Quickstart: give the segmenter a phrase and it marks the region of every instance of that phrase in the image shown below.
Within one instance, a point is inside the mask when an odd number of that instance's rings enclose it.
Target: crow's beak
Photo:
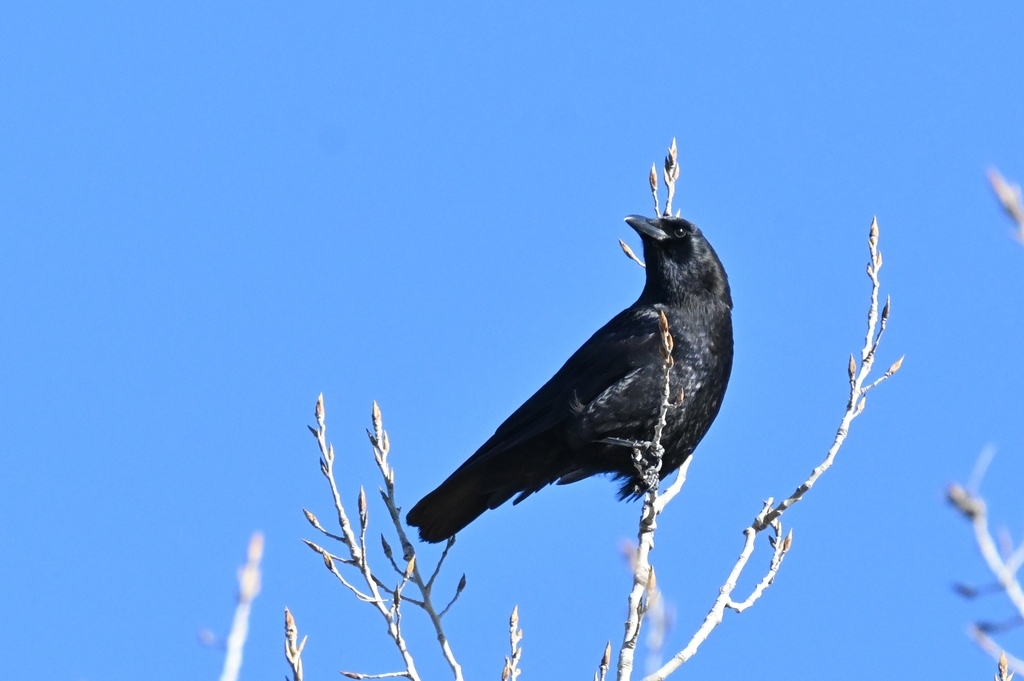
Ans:
[[[650,219],[639,215],[630,215],[624,219],[630,226],[642,236],[646,236],[656,241],[662,241],[670,236],[658,225],[659,221]]]

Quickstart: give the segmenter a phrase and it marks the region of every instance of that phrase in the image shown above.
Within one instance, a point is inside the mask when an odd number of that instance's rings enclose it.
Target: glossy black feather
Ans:
[[[718,412],[729,380],[733,356],[730,289],[724,267],[698,228],[684,219],[665,217],[649,221],[633,216],[628,220],[641,235],[647,267],[645,288],[637,301],[602,327],[572,355],[560,370],[497,428],[496,432],[450,477],[413,507],[406,518],[426,542],[445,541],[489,508],[493,509],[515,496],[514,504],[551,483],[565,484],[604,472],[623,479],[619,498],[642,494],[645,489],[635,470],[629,448],[603,442],[607,439],[650,440],[658,416],[665,373],[659,336],[659,311],[666,314],[674,341],[671,387],[673,399],[662,441],[665,451],[661,477],[677,469],[700,443]]]

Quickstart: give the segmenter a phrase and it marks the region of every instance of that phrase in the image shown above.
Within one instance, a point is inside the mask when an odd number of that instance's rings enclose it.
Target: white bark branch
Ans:
[[[693,656],[710,634],[723,620],[726,609],[742,612],[753,605],[773,582],[785,556],[792,545],[792,531],[783,539],[781,518],[785,511],[801,500],[833,463],[848,435],[851,424],[864,410],[867,392],[889,378],[899,370],[903,360],[899,359],[878,379],[868,382],[879,345],[889,317],[890,301],[879,311],[880,272],[882,257],[878,249],[878,222],[873,219],[869,232],[869,261],[867,273],[872,283],[865,341],[861,349],[859,367],[851,354],[849,366],[849,392],[846,409],[833,441],[824,459],[796,489],[776,507],[770,498],[752,523],[745,530],[742,550],[704,621],[685,647],[657,671],[645,677],[644,681],[662,681]],[[632,652],[642,618],[636,617],[636,631],[629,629],[638,585],[651,571],[647,556],[653,545],[653,533],[656,528],[655,518],[681,487],[686,472],[684,467],[679,478],[661,498],[649,493],[641,518],[640,529],[641,540],[630,603],[631,619],[627,621],[627,640],[620,655],[619,681],[628,681],[632,665]],[[754,550],[757,535],[768,528],[773,529],[773,554],[768,570],[746,599],[739,601],[732,599],[733,591]],[[628,665],[622,664],[628,648]]]
[[[264,540],[262,533],[257,532],[252,535],[247,552],[247,562],[239,571],[238,576],[239,588],[237,605],[231,629],[226,642],[226,655],[220,681],[236,681],[242,664],[243,650],[248,631],[248,622],[252,604],[260,589],[260,572],[259,565],[262,557]]]
[[[304,636],[300,644],[297,639],[298,635],[296,624],[292,615],[287,607],[285,609],[285,655],[293,674],[292,681],[303,681],[303,666],[301,658],[301,654],[308,638]]]
[[[633,567],[633,585],[629,595],[623,642],[618,661],[617,681],[626,681],[630,679],[634,663],[635,652],[647,603],[654,594],[654,576],[648,555],[654,546],[654,536],[657,526],[657,517],[670,499],[676,495],[683,485],[692,457],[688,457],[680,468],[676,480],[666,492],[666,498],[659,504],[659,477],[664,451],[661,440],[671,403],[671,369],[673,365],[672,351],[674,344],[666,317],[662,311],[659,319],[664,366],[664,378],[658,419],[651,442],[633,443],[634,461],[639,476],[648,487],[644,501],[638,533],[638,545]]]
[[[1022,565],[1020,557],[1024,551],[1024,544],[1014,550],[1011,546],[1005,558],[998,548],[989,528],[986,502],[979,492],[983,472],[972,476],[972,489],[967,489],[953,482],[947,489],[947,500],[971,523],[978,549],[983,559],[1020,618],[1024,621],[1024,591],[1016,574]],[[969,635],[982,649],[996,659],[1002,651],[976,622],[969,630]],[[975,469],[983,471],[991,460],[991,450],[984,450]],[[1024,673],[1024,669],[1016,658],[1011,658],[1014,670]]]
[[[457,662],[442,625],[442,617],[454,603],[465,587],[465,575],[460,582],[460,585],[450,603],[441,613],[437,612],[432,600],[433,585],[448,552],[455,542],[454,537],[449,540],[431,577],[425,582],[415,560],[415,549],[409,540],[401,519],[400,510],[397,504],[394,486],[395,472],[388,462],[387,458],[390,451],[390,445],[388,436],[382,425],[382,416],[378,406],[374,401],[372,413],[374,431],[370,436],[377,464],[383,478],[385,486],[380,492],[396,531],[406,560],[412,564],[411,579],[420,591],[422,602],[417,603],[427,614],[432,624],[443,655],[451,670],[455,681],[463,681],[461,665]]]
[[[348,558],[337,557],[311,541],[303,540],[312,549],[321,555],[329,571],[361,601],[372,604],[386,621],[389,635],[398,649],[406,669],[396,674],[418,681],[419,676],[401,629],[401,603],[407,602],[423,609],[431,621],[444,657],[451,669],[455,681],[463,681],[461,667],[456,660],[441,624],[441,619],[458,598],[466,585],[464,574],[452,599],[444,610],[438,613],[432,601],[432,589],[455,538],[449,540],[429,579],[425,581],[420,572],[414,548],[401,521],[401,512],[395,496],[395,473],[388,461],[390,444],[387,432],[383,429],[381,412],[375,402],[372,411],[373,431],[368,433],[374,452],[374,457],[384,481],[380,493],[396,531],[402,550],[405,567],[400,567],[386,539],[381,535],[382,548],[391,566],[401,579],[394,589],[387,587],[369,564],[366,539],[369,520],[369,511],[365,490],[360,488],[357,505],[359,527],[358,536],[343,505],[334,474],[335,453],[332,445],[327,441],[322,394],[316,404],[317,428],[309,428],[316,437],[321,453],[320,469],[329,482],[341,532],[336,535],[324,529],[312,513],[304,509],[307,519],[313,527],[325,535],[342,543],[348,550]],[[362,576],[366,586],[360,589],[348,581],[337,568],[336,562],[355,567]],[[410,580],[419,589],[422,600],[404,597],[402,591]],[[356,672],[342,672],[355,678],[386,678],[395,674],[381,676],[361,675]]]
[[[386,605],[379,586],[379,581],[374,575],[368,563],[365,548],[365,532],[368,521],[365,494],[361,494],[359,499],[360,539],[356,537],[341,499],[334,475],[335,455],[333,445],[327,443],[323,397],[321,393],[316,404],[315,414],[318,428],[310,429],[316,436],[321,453],[320,469],[328,480],[342,533],[341,540],[348,550],[351,557],[345,562],[358,568],[364,579],[368,593],[363,592],[348,582],[338,571],[330,554],[310,541],[305,542],[323,557],[328,569],[361,600],[372,604],[385,620],[389,636],[395,644],[406,668],[402,674],[413,681],[420,681],[416,665],[401,631],[398,608],[401,600],[399,587],[392,592],[391,605]],[[307,512],[307,519],[313,515]]]

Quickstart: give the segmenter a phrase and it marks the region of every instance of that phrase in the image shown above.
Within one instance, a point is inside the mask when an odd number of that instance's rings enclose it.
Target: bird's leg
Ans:
[[[635,470],[636,470],[638,475],[641,479],[645,479],[645,465],[644,448],[638,445],[642,444],[637,442],[632,451],[633,451],[632,458]]]
[[[612,437],[603,439],[599,442],[619,446],[632,448],[632,460],[640,484],[635,488],[638,495],[651,491],[657,491],[661,478],[660,473],[664,452],[664,448],[658,443],[649,441],[633,440]]]
[[[651,448],[653,444],[647,441],[635,440],[612,437],[599,440],[600,443],[626,447],[636,450],[637,449],[645,451]]]
[[[664,450],[659,443],[649,448],[651,456],[644,461],[645,465],[642,469],[639,469],[640,476],[644,484],[646,491],[652,491],[657,492],[660,481],[660,471],[662,466]]]

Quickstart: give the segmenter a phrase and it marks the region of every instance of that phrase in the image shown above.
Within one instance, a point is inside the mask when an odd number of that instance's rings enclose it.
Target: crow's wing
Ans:
[[[459,468],[466,468],[500,454],[541,435],[578,414],[594,399],[656,359],[661,348],[658,336],[658,312],[653,306],[627,308],[602,327],[573,354],[552,378],[499,426],[494,434]]]

